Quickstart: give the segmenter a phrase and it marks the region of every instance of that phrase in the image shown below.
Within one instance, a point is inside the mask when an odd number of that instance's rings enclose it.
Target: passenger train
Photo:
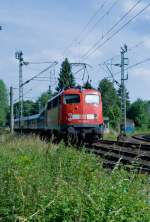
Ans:
[[[31,132],[49,136],[49,137],[53,134],[61,138],[71,138],[72,140],[76,140],[93,141],[97,137],[103,137],[103,122],[102,105],[102,101],[100,92],[96,90],[92,89],[85,89],[81,87],[77,87],[73,88],[66,89],[61,92],[54,97],[50,99],[45,107],[39,114],[25,117],[22,118],[21,123],[19,119],[15,119],[14,127],[15,131]]]

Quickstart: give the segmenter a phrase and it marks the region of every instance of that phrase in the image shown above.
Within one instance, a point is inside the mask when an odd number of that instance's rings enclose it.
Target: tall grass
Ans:
[[[133,135],[139,135],[137,134],[142,135],[150,135],[150,128],[136,128],[135,133],[134,131]]]
[[[71,221],[124,222],[150,222],[150,212],[149,185],[147,176],[127,172],[123,169],[119,170],[109,171],[103,169],[101,161],[93,155],[85,153],[83,149],[79,151],[71,147],[67,147],[62,143],[58,145],[47,144],[34,137],[20,138],[7,137],[6,141],[0,142],[0,221],[38,221],[42,222],[57,221],[71,222]]]

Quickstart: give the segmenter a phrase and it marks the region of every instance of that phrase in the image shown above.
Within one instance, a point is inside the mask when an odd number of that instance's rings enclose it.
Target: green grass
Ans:
[[[104,135],[103,139],[106,140],[117,140],[117,138],[119,134],[120,133],[116,133],[118,132],[112,130],[111,128],[110,131],[111,132],[104,134]]]
[[[38,221],[42,222],[46,221],[69,222],[73,221],[116,222],[150,222],[150,202],[148,177],[143,175],[139,175],[133,172],[128,172],[122,169],[117,169],[113,171],[109,171],[103,168],[100,160],[93,155],[85,153],[83,149],[79,151],[70,147],[65,147],[64,143],[57,145],[47,144],[36,138],[27,137],[17,138],[7,135],[6,140],[0,143],[0,221]]]
[[[148,129],[142,128],[144,129],[140,128],[139,129],[137,128],[133,134],[134,135],[142,135],[142,134],[146,135],[150,135],[150,129]]]
[[[104,134],[103,139],[106,140],[111,140],[116,141],[117,140],[117,136],[119,136],[112,133],[106,133],[108,134]]]

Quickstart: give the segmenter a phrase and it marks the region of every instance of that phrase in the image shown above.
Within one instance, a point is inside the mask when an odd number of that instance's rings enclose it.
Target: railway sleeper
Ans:
[[[135,156],[135,155],[141,158],[141,159],[145,159],[150,160],[150,151],[145,151],[138,149],[134,150],[136,149],[133,150],[132,148],[128,147],[129,148],[125,147],[111,146],[112,147],[108,146],[110,147],[106,146],[94,146],[94,149],[100,150],[98,149],[107,150],[109,151],[110,150],[114,152],[119,153],[125,154],[131,156]]]
[[[100,150],[90,149],[88,150],[97,155],[99,155],[106,159],[118,161],[120,158],[122,163],[123,162],[125,164],[129,164],[127,163],[134,164],[138,164],[139,166],[143,165],[141,166],[145,166],[145,167],[150,169],[150,162],[145,160],[143,160],[140,158],[136,156],[132,157],[127,156],[123,154],[122,156],[120,153],[115,153],[111,150],[107,152],[104,150]]]

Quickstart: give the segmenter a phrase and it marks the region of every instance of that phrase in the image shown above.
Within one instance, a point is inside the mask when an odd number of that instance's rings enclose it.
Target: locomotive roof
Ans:
[[[37,119],[40,115],[41,114],[37,114],[33,115],[24,117],[22,117],[23,122],[25,120],[32,120]],[[15,122],[20,120],[20,118],[17,118],[14,120]]]
[[[56,95],[54,97],[50,98],[45,106],[41,111],[39,115],[40,115],[46,110],[47,106],[47,104],[62,94],[65,93],[72,93],[70,92],[75,93],[76,92],[81,93],[82,92],[89,93],[94,92],[92,93],[99,92],[98,90],[94,89],[86,89],[79,86],[76,87],[72,88],[68,88],[61,91]]]
[[[42,110],[41,110],[39,114],[37,114],[25,117],[22,117],[22,120],[33,120],[39,118],[42,113],[46,110],[47,106],[47,104],[59,96],[64,93],[78,93],[76,92],[81,93],[81,92],[88,93],[92,93],[99,92],[98,90],[92,89],[87,89],[77,86],[77,87],[65,89],[60,92],[56,95],[50,99],[49,98],[48,102]],[[19,121],[19,118],[16,118],[15,121]]]
[[[99,91],[95,89],[91,89],[79,88],[71,88],[64,90],[64,93],[72,93],[70,92],[76,93],[74,92],[82,93],[80,92],[87,93],[92,93],[99,92]]]

